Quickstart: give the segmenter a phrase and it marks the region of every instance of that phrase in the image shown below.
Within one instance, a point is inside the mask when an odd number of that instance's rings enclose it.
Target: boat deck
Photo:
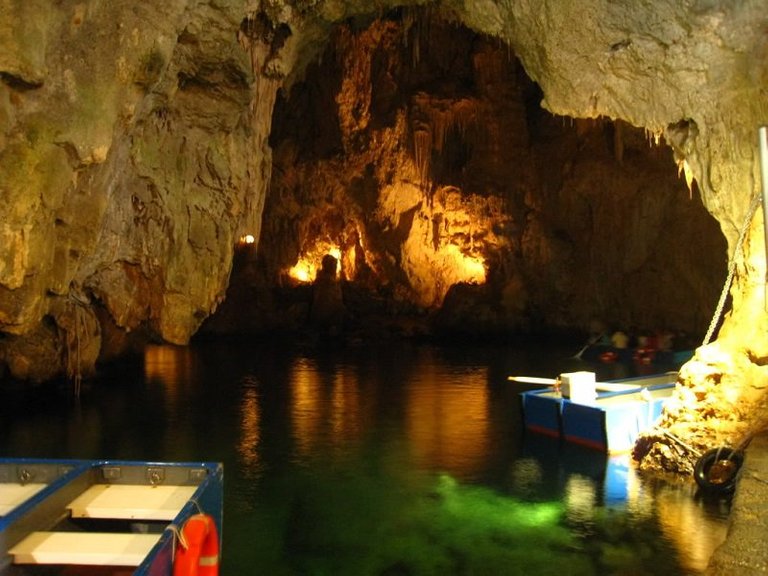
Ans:
[[[27,478],[15,470],[0,477],[0,575],[101,574],[168,575],[175,538],[171,525],[180,527],[190,515],[205,509],[213,513],[215,522],[221,524],[221,467],[214,464],[150,464],[121,462],[100,464],[84,463],[59,477],[51,476],[48,482],[13,481],[14,477]]]
[[[639,402],[649,402],[654,399],[666,399],[670,394],[670,387],[665,387],[653,388],[649,387],[636,392],[627,393],[625,394],[607,395],[596,399],[593,406],[603,408],[608,408],[625,404],[633,404]]]
[[[161,537],[161,533],[152,534],[105,532],[39,531],[30,534],[8,551],[16,564],[62,564],[128,566],[138,566]],[[124,485],[94,484],[66,506],[71,518],[83,518],[111,520],[172,521],[194,494],[197,486],[153,485]]]
[[[135,567],[140,565],[160,539],[161,534],[54,532],[41,531],[32,533],[9,551],[16,564],[54,564]]]
[[[47,486],[45,483],[30,483],[26,484],[16,483],[0,483],[0,516],[4,516]]]
[[[97,484],[90,487],[67,506],[73,518],[124,519],[172,521],[186,503],[190,500],[196,490],[196,486],[162,485],[158,486],[144,485],[119,485]]]

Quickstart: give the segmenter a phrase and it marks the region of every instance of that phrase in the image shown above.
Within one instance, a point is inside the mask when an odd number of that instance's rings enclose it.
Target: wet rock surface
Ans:
[[[768,549],[765,545],[765,541],[768,536],[768,434],[764,433],[754,438],[747,450],[731,510],[730,524],[727,539],[713,554],[706,572],[707,576],[745,575],[747,576],[768,574]]]
[[[751,362],[746,358],[725,353],[716,343],[697,348],[693,358],[680,369],[677,385],[672,397],[665,405],[661,418],[655,427],[641,435],[634,449],[634,456],[641,470],[653,473],[672,472],[691,477],[699,457],[710,449],[721,447],[740,449],[749,444],[753,437],[767,429],[765,416],[766,406],[765,388],[768,383],[765,366]]]

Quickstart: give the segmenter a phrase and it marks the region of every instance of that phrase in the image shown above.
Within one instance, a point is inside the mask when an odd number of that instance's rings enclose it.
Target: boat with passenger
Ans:
[[[617,330],[610,334],[606,332],[593,335],[577,355],[583,361],[593,363],[617,363],[664,367],[677,369],[693,357],[694,351],[689,337],[684,333],[673,333],[669,331],[663,331],[653,332],[649,331],[641,332],[632,329],[628,331]]]

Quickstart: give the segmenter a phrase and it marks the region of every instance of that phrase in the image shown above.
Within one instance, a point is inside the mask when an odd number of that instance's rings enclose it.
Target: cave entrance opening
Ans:
[[[670,145],[620,120],[558,117],[541,108],[542,90],[528,76],[511,49],[497,39],[478,34],[433,9],[397,9],[377,17],[337,25],[322,56],[308,67],[303,79],[277,94],[269,142],[273,152],[273,168],[257,256],[238,259],[249,266],[233,272],[231,292],[239,292],[257,312],[238,318],[257,330],[272,330],[280,317],[293,327],[309,316],[311,285],[325,255],[337,257],[345,304],[356,318],[377,315],[429,318],[440,330],[488,334],[586,331],[595,319],[607,325],[629,329],[670,329],[699,337],[710,320],[725,272],[725,241],[716,222],[702,205],[694,184],[681,178]],[[723,256],[702,259],[701,252]]]

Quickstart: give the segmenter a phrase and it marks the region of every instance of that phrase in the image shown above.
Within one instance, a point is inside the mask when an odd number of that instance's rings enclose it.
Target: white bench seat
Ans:
[[[29,483],[25,484],[11,483],[0,483],[0,516],[5,516],[12,510],[35,494],[48,485],[44,483]]]
[[[67,506],[73,518],[119,519],[136,520],[173,520],[195,491],[197,486],[185,486],[163,485],[156,486],[142,485],[121,485],[97,484],[90,487]]]
[[[44,564],[118,566],[137,566],[143,561],[160,538],[162,534],[55,532],[34,532],[9,550],[15,564]]]

